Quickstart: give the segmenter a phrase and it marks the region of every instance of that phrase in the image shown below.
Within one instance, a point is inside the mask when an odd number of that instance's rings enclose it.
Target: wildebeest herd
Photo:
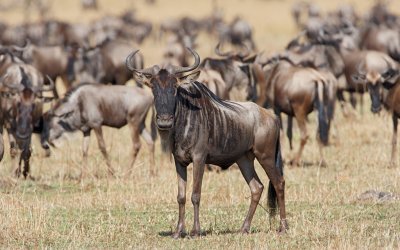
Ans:
[[[283,176],[283,162],[300,166],[302,153],[309,137],[307,129],[308,115],[315,110],[317,114],[320,166],[329,166],[323,156],[323,147],[329,145],[330,129],[334,122],[336,100],[345,116],[353,112],[358,102],[363,107],[362,93],[368,92],[371,98],[371,111],[378,114],[384,106],[393,116],[392,153],[389,166],[396,166],[397,144],[397,125],[400,112],[399,76],[400,72],[400,17],[391,12],[386,4],[378,1],[367,15],[361,17],[350,5],[329,13],[323,13],[314,5],[302,2],[293,6],[292,14],[300,33],[289,42],[284,50],[268,57],[258,51],[252,36],[252,28],[244,19],[236,18],[229,23],[225,22],[218,10],[203,19],[187,17],[163,22],[156,31],[150,22],[139,20],[132,11],[119,16],[107,16],[88,25],[74,24],[50,19],[18,26],[1,25],[0,52],[0,162],[4,154],[3,130],[7,134],[15,177],[30,177],[31,135],[37,133],[47,156],[51,157],[51,148],[63,134],[78,131],[83,133],[82,179],[85,174],[91,130],[96,134],[99,148],[105,159],[110,177],[116,174],[107,152],[102,130],[103,126],[118,128],[129,125],[132,144],[132,153],[128,171],[132,169],[141,146],[140,136],[144,139],[150,150],[150,174],[156,175],[154,155],[157,135],[161,138],[162,150],[173,156],[178,177],[178,190],[179,218],[174,237],[179,238],[185,230],[185,208],[188,164],[193,163],[193,190],[191,198],[194,208],[194,222],[191,235],[200,235],[199,208],[203,175],[207,165],[212,164],[225,169],[236,163],[251,190],[251,205],[240,232],[247,233],[264,188],[254,168],[254,159],[258,161],[269,177],[268,202],[272,216],[279,207],[280,221],[279,232],[285,232],[288,227],[285,209],[285,182]],[[162,40],[165,35],[169,37],[161,63],[145,68],[145,58],[137,49],[151,35]],[[215,46],[216,57],[207,57],[202,60],[196,51],[196,38],[201,31],[219,39]],[[300,131],[300,145],[293,158],[281,157],[281,132],[285,127],[291,150],[293,134],[293,117]],[[233,88],[244,92],[246,102],[230,101]],[[67,91],[63,96],[56,87],[57,78],[62,80]],[[135,86],[124,86],[133,78]],[[287,115],[287,124],[282,118],[282,113]],[[46,111],[44,103],[49,103],[50,109]],[[150,128],[145,126],[150,119]]]

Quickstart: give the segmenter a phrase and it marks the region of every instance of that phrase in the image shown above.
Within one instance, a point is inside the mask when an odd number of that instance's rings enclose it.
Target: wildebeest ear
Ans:
[[[137,83],[146,85],[147,86],[151,88],[153,87],[153,86],[150,81],[151,75],[149,75],[142,73],[138,72],[134,72],[134,78]]]
[[[180,77],[179,79],[181,83],[185,83],[183,82],[189,83],[194,81],[198,79],[199,76],[201,71],[199,70],[197,71],[191,72],[190,74]]]
[[[390,69],[381,75],[385,82],[384,83],[390,84],[394,85],[398,80],[400,74],[400,70]]]
[[[71,113],[75,112],[73,111],[74,110],[70,111],[60,114],[54,114],[54,116],[61,118],[67,118],[73,114]]]
[[[43,102],[44,103],[48,103],[54,100],[54,97],[43,97],[41,98]]]
[[[366,82],[366,76],[364,75],[359,74],[355,74],[351,76],[351,77],[354,82],[354,83],[361,84]]]

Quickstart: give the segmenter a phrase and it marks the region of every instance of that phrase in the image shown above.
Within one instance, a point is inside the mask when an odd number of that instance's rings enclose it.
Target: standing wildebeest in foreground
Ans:
[[[153,168],[154,164],[154,142],[156,135],[156,130],[153,125],[151,136],[145,128],[145,118],[152,105],[153,101],[152,96],[143,89],[138,87],[118,86],[112,86],[97,84],[90,84],[84,83],[78,85],[70,90],[63,99],[58,102],[53,109],[46,114],[44,126],[44,133],[43,137],[51,144],[65,132],[82,131],[84,136],[83,143],[83,156],[84,160],[83,164],[86,165],[91,130],[94,130],[97,137],[99,147],[107,163],[109,174],[113,174],[114,171],[107,153],[102,130],[102,126],[107,126],[115,128],[120,128],[128,124],[130,125],[132,144],[133,142],[132,158],[129,171],[131,171],[140,148],[141,144],[139,136],[141,135],[149,146],[150,150],[150,156],[151,174],[155,173]]]
[[[389,58],[386,58],[386,67],[383,67],[379,70],[375,69],[371,70],[366,60],[361,62],[358,67],[358,72],[353,75],[354,81],[359,83],[366,84],[371,98],[371,111],[374,113],[380,113],[382,103],[392,114],[393,125],[392,148],[390,166],[394,167],[396,165],[397,145],[397,135],[398,119],[400,116],[400,79],[399,81],[400,70],[397,64]]]
[[[287,228],[284,193],[283,163],[281,157],[279,138],[279,121],[272,111],[266,110],[252,102],[232,102],[221,100],[202,84],[194,80],[199,76],[199,71],[193,72],[200,64],[200,57],[196,52],[188,48],[195,58],[194,64],[188,67],[170,66],[161,69],[158,65],[143,70],[135,69],[132,64],[135,55],[138,51],[131,53],[126,60],[127,67],[135,74],[138,80],[150,87],[153,91],[156,113],[156,123],[160,133],[163,150],[173,154],[178,178],[178,190],[179,218],[176,230],[173,237],[178,239],[185,230],[185,206],[186,200],[187,166],[193,162],[193,190],[191,199],[194,206],[194,223],[191,235],[200,236],[199,208],[203,175],[205,164],[212,164],[227,168],[236,162],[251,190],[251,204],[246,218],[241,228],[241,232],[249,233],[252,219],[262,194],[263,186],[254,168],[254,161],[256,157],[270,179],[268,194],[268,201],[271,211],[271,215],[276,212],[276,199],[280,210],[280,223],[279,232],[284,232]],[[185,76],[181,75],[186,72],[192,72]]]

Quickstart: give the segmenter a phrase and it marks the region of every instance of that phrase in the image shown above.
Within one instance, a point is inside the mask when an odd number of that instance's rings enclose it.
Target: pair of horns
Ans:
[[[172,73],[177,74],[191,71],[195,69],[199,66],[200,62],[200,56],[195,51],[190,48],[187,48],[191,53],[195,59],[195,61],[192,65],[187,67],[177,66],[172,66]],[[152,75],[153,73],[153,67],[148,68],[144,69],[136,69],[133,65],[133,61],[134,57],[139,51],[140,50],[136,50],[129,54],[127,58],[126,59],[126,65],[129,70],[134,72],[141,73],[147,75]]]

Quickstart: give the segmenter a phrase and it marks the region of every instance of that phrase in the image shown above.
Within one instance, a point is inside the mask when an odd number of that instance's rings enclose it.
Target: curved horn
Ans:
[[[8,88],[8,89],[13,90],[21,91],[23,89],[23,85],[19,84],[18,85],[12,84],[5,82],[3,82],[3,85]]]
[[[219,42],[216,47],[215,49],[215,53],[220,56],[224,56],[227,57],[231,56],[234,54],[231,52],[221,52],[220,48],[221,46],[221,42]]]
[[[247,57],[250,53],[250,49],[249,48],[246,44],[242,43],[241,46],[245,48],[245,52],[241,53],[243,52],[239,52],[238,55],[239,57],[243,58]]]
[[[22,52],[26,50],[30,45],[31,43],[29,39],[26,39],[26,45],[25,43],[24,47],[20,47],[15,45],[12,45],[11,48],[16,51]]]
[[[33,90],[34,90],[35,94],[37,92],[49,91],[53,91],[55,88],[55,84],[53,80],[47,75],[46,76],[47,78],[50,84],[50,85],[35,86]]]
[[[140,51],[138,50],[134,50],[136,51],[131,52],[127,57],[125,62],[126,66],[130,71],[135,72],[151,75],[152,73],[152,68],[142,69],[143,70],[136,69],[133,65],[133,59],[135,55]]]
[[[199,66],[200,62],[200,56],[195,51],[188,47],[186,48],[191,52],[195,59],[195,61],[192,66],[184,67],[174,66],[174,72],[175,74],[187,72],[191,71],[195,69]]]
[[[42,86],[41,91],[51,91],[55,89],[55,83],[47,74],[46,76],[49,81],[50,85],[46,86],[47,85]]]

